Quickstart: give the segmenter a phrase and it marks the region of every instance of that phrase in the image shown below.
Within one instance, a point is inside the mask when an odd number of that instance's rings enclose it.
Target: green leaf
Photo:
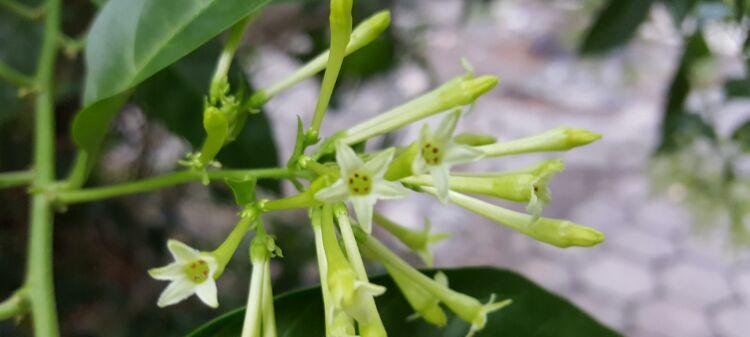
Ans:
[[[640,24],[644,21],[648,14],[653,0],[630,0],[626,1],[618,0],[609,0],[605,8],[599,13],[594,22],[589,28],[586,36],[578,51],[582,54],[587,54],[591,55],[604,53],[628,42],[635,34]]]
[[[726,82],[724,86],[725,92],[728,97],[739,97],[750,98],[750,78],[745,78],[739,79],[731,79]]]
[[[667,6],[671,13],[677,25],[681,24],[682,22],[693,9],[700,0],[662,0]]]
[[[202,122],[203,98],[207,92],[217,57],[221,51],[221,47],[217,40],[202,47],[173,65],[160,72],[139,86],[134,96],[135,101],[149,117],[159,121],[173,133],[182,136],[196,149],[200,148],[205,136]],[[226,167],[233,168],[258,168],[279,166],[277,148],[269,122],[264,112],[249,115],[241,132],[233,142],[225,146],[216,159]],[[248,93],[252,91],[244,74],[239,67],[233,66],[228,73],[232,90]],[[259,184],[274,191],[279,191],[280,187],[276,180],[262,180]]]
[[[750,121],[747,121],[733,131],[731,138],[733,141],[737,142],[740,147],[743,151],[750,152]]]
[[[452,288],[485,301],[494,293],[500,299],[513,298],[513,304],[489,316],[487,326],[475,336],[589,337],[615,337],[620,335],[604,326],[564,299],[543,289],[518,274],[508,271],[489,268],[464,268],[445,270]],[[413,312],[388,275],[371,278],[373,283],[385,286],[389,289],[385,294],[376,298],[380,313],[390,337],[464,337],[469,329],[467,324],[451,314],[445,327],[441,329],[421,321],[406,321]],[[320,289],[316,287],[280,295],[275,299],[275,310],[279,337],[324,336],[324,325],[323,308]],[[193,331],[187,337],[219,337],[240,336],[245,310],[241,308],[229,312]]]
[[[87,71],[86,75],[82,110],[75,118],[72,131],[74,140],[79,147],[88,152],[94,152],[101,142],[108,125],[120,106],[113,103],[124,103],[127,92],[138,84],[186,55],[228,28],[241,19],[257,11],[271,0],[189,0],[173,1],[151,0],[109,0],[95,19],[88,35],[85,54]],[[114,97],[119,97],[105,105],[100,103]]]
[[[690,72],[693,66],[703,59],[711,56],[710,50],[704,38],[702,30],[698,30],[686,39],[684,52],[677,70],[669,87],[662,125],[661,141],[657,152],[669,152],[689,143],[696,136],[704,136],[710,138],[715,138],[715,133],[712,127],[698,115],[690,113],[686,110],[685,104],[690,91]]]

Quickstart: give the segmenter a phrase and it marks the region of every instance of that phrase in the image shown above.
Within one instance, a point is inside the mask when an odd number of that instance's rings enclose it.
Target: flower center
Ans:
[[[208,279],[209,270],[209,266],[204,260],[200,259],[192,262],[188,264],[184,267],[184,271],[188,278],[193,282],[197,284],[202,283]]]
[[[437,165],[441,163],[443,158],[443,153],[444,153],[440,147],[433,143],[427,142],[422,146],[421,153],[423,159],[427,164],[432,165]]]
[[[350,193],[354,195],[367,195],[370,193],[372,185],[372,179],[370,175],[364,172],[360,171],[356,171],[349,176],[347,181]]]

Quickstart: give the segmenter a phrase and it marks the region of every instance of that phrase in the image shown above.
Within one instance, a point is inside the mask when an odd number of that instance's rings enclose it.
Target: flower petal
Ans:
[[[181,280],[177,280],[170,283],[161,294],[158,300],[157,304],[159,307],[163,307],[175,304],[183,300],[192,295],[195,291],[196,284],[186,279]]]
[[[452,143],[447,146],[445,156],[443,159],[443,163],[455,164],[459,164],[471,162],[484,158],[484,154],[479,150],[469,146]]]
[[[363,161],[360,159],[352,148],[342,142],[338,142],[336,145],[336,161],[345,177],[348,173],[354,171],[358,169],[363,165]]]
[[[349,194],[349,189],[346,183],[343,179],[340,179],[333,184],[327,187],[322,189],[315,193],[314,198],[320,201],[325,202],[337,202],[345,200]]]
[[[420,151],[415,157],[411,167],[413,175],[414,174],[422,174],[428,172],[427,168],[427,164],[423,158]]]
[[[393,158],[395,152],[395,148],[389,148],[385,150],[378,153],[365,163],[363,167],[366,171],[372,175],[374,179],[381,178],[383,177],[387,170],[389,165]]]
[[[372,187],[373,188],[372,193],[376,198],[385,199],[395,199],[404,197],[409,194],[409,190],[404,187],[400,184],[396,182],[392,182],[384,180],[375,180]]]
[[[362,281],[354,281],[355,290],[359,290],[369,295],[373,296],[377,296],[381,295],[386,292],[387,288],[386,287]]]
[[[461,115],[461,111],[459,108],[448,113],[442,120],[437,129],[435,133],[435,138],[440,141],[445,142],[451,139],[457,125],[459,119]]]
[[[170,252],[177,262],[189,262],[194,261],[200,258],[200,252],[177,240],[170,239],[167,243],[168,248]]]
[[[438,199],[444,204],[447,204],[450,180],[449,175],[449,168],[446,164],[437,165],[429,166],[429,170],[431,175],[433,179],[433,185],[436,190]]]
[[[183,264],[174,262],[162,267],[154,268],[148,270],[149,275],[153,278],[157,280],[175,280],[184,277],[183,268]]]
[[[431,137],[432,139],[432,133],[428,124],[424,124],[420,130],[419,136],[418,140],[420,147],[426,143]]]
[[[196,287],[195,292],[199,299],[207,305],[212,308],[218,308],[217,291],[217,287],[215,282],[211,277]]]
[[[218,263],[216,259],[212,254],[208,253],[201,253],[200,258],[206,262],[209,268],[209,279],[213,279],[213,277],[218,268]]]
[[[372,194],[367,196],[361,196],[351,197],[350,200],[357,216],[358,222],[361,227],[366,233],[370,234],[372,230],[372,225],[373,207],[377,200]],[[373,190],[375,187],[373,185]]]

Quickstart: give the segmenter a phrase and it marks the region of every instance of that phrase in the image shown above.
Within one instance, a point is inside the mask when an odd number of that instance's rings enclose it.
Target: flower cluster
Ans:
[[[422,232],[409,229],[376,212],[373,208],[379,200],[405,198],[414,192],[432,195],[441,203],[455,205],[513,229],[539,241],[559,247],[593,246],[605,240],[602,232],[569,221],[542,217],[543,208],[552,200],[547,182],[565,167],[560,159],[544,160],[535,165],[508,172],[465,172],[454,170],[458,166],[502,156],[539,152],[562,152],[599,140],[600,135],[585,130],[562,127],[526,138],[499,142],[492,136],[466,133],[454,135],[456,128],[470,106],[499,82],[491,75],[476,76],[471,69],[435,89],[377,116],[335,133],[319,142],[318,133],[343,57],[371,41],[389,24],[389,12],[380,12],[351,31],[351,0],[331,0],[331,49],[279,83],[250,97],[250,105],[262,105],[279,92],[326,68],[312,126],[306,130],[299,126],[296,145],[287,167],[296,174],[292,181],[300,193],[286,198],[257,201],[254,196],[254,181],[228,181],[240,206],[244,207],[240,222],[222,245],[212,253],[201,253],[173,240],[168,245],[177,262],[150,272],[155,278],[172,281],[157,303],[161,306],[176,303],[194,293],[209,306],[217,306],[215,282],[247,232],[256,232],[251,244],[252,276],[242,336],[275,336],[269,260],[281,253],[261,222],[262,214],[284,209],[307,209],[315,239],[325,317],[326,336],[385,337],[387,333],[373,299],[387,290],[369,281],[362,256],[381,262],[416,313],[412,316],[438,326],[446,325],[446,308],[467,323],[469,336],[482,329],[491,314],[511,304],[512,299],[482,301],[451,289],[443,273],[429,277],[408,264],[372,235],[373,224],[381,227],[419,255],[427,266],[433,266],[431,246],[447,238],[447,234],[431,234],[428,219]],[[400,146],[367,151],[356,145],[438,114],[444,116],[436,128],[423,123],[418,138]],[[528,214],[516,212],[475,197],[471,194],[527,204]],[[230,120],[222,119],[228,123],[221,132],[237,128]],[[206,127],[207,139],[211,137],[211,128]],[[207,120],[213,118],[207,109]]]

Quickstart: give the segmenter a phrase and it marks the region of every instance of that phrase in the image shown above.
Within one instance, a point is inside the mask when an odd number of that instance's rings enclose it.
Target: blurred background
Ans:
[[[322,134],[326,135],[390,108],[464,72],[459,59],[466,57],[480,73],[500,76],[500,85],[479,99],[472,114],[462,121],[458,129],[494,134],[503,141],[535,134],[562,125],[585,128],[605,135],[602,141],[560,155],[568,167],[552,181],[553,201],[544,214],[595,227],[606,233],[607,241],[591,249],[559,249],[542,244],[465,211],[422,196],[413,196],[406,202],[380,202],[381,211],[408,226],[419,229],[428,216],[437,230],[452,233],[453,237],[435,248],[437,266],[493,265],[514,270],[574,302],[600,320],[630,337],[747,336],[750,329],[750,116],[749,11],[745,1],[671,0],[471,0],[356,0],[356,20],[388,7],[393,13],[391,28],[374,43],[347,58]],[[193,299],[160,311],[154,304],[164,284],[148,278],[146,269],[167,263],[166,238],[176,238],[206,250],[218,244],[234,225],[237,211],[226,188],[217,184],[207,188],[198,183],[72,207],[57,215],[55,238],[55,273],[61,324],[64,336],[180,336],[205,321],[244,303],[249,277],[247,254],[242,248],[219,283],[221,309],[210,310]],[[220,44],[219,38],[141,85],[114,125],[105,153],[89,185],[105,185],[177,170],[176,162],[202,139],[200,106]],[[249,31],[234,75],[247,78],[251,87],[269,86],[327,47],[327,3],[316,1],[279,1],[265,9]],[[267,103],[262,115],[255,115],[238,141],[224,151],[219,159],[226,167],[270,167],[286,161],[292,150],[296,115],[308,120],[316,99],[320,78],[308,80]],[[67,168],[74,153],[68,126],[79,105],[83,68],[79,41],[103,1],[65,0],[64,28],[69,40],[59,62],[57,89],[59,167]],[[284,212],[267,219],[286,257],[273,263],[274,290],[279,292],[318,282],[311,235],[304,212]],[[0,191],[0,295],[6,296],[23,281],[28,199],[23,188]],[[31,101],[24,93],[0,81],[0,171],[25,169],[30,161]],[[25,72],[33,71],[42,25],[14,15],[0,5],[0,59]],[[485,160],[469,169],[483,172],[519,168],[550,156],[526,155]],[[370,146],[402,144],[417,137],[419,124],[375,141]],[[1,337],[28,336],[28,322],[0,322]],[[290,186],[264,183],[268,197],[290,192]],[[392,240],[386,240],[416,263],[417,259]],[[521,211],[524,205],[508,205]]]

